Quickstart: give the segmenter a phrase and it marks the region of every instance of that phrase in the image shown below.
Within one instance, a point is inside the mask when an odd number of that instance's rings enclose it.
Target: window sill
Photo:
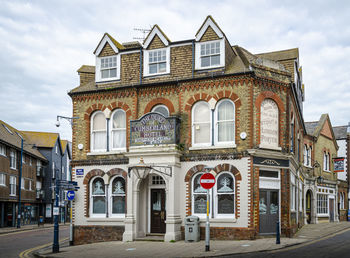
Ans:
[[[232,144],[228,145],[222,145],[206,146],[197,146],[189,147],[189,150],[198,150],[213,149],[217,149],[232,148],[236,148],[236,144]]]
[[[329,217],[329,214],[317,214],[317,217]]]
[[[88,217],[87,222],[107,222],[105,221],[112,222],[124,222],[125,218],[110,217],[106,218],[108,217],[91,217],[93,218],[89,218]]]
[[[122,150],[114,150],[106,152],[107,151],[100,151],[90,152],[86,154],[89,156],[104,155],[120,154],[124,153],[128,150],[124,149],[120,149]]]
[[[198,71],[213,70],[211,69],[223,68],[226,66],[224,65],[215,65],[217,66],[202,67],[198,67],[194,70]]]
[[[117,81],[120,81],[120,78],[116,77],[111,78],[101,79],[97,81],[94,82],[98,84],[99,83],[105,83]]]
[[[210,223],[236,223],[237,221],[237,219],[235,218],[232,219],[228,218],[211,218],[209,219]],[[206,218],[204,217],[200,217],[200,223],[204,223],[206,222]]]
[[[260,144],[259,147],[260,149],[264,149],[275,150],[281,151],[283,149],[280,147],[273,147],[265,145]]]
[[[150,78],[150,79],[154,77],[157,78],[155,77],[166,75],[170,75],[170,72],[163,72],[165,73],[160,73],[150,74],[146,74],[142,77],[146,78]]]

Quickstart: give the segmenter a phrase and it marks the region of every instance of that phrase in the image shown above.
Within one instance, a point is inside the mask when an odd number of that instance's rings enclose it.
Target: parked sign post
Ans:
[[[216,181],[214,175],[210,173],[204,173],[200,178],[200,185],[205,189],[207,189],[207,208],[206,227],[205,242],[206,244],[205,251],[210,251],[210,232],[209,213],[210,202],[209,197],[210,199],[209,193],[209,189],[210,189],[214,186]]]
[[[69,200],[70,204],[70,232],[69,245],[73,245],[73,233],[72,216],[72,201],[73,201],[75,196],[75,192],[71,190],[69,191],[67,191],[67,199]]]

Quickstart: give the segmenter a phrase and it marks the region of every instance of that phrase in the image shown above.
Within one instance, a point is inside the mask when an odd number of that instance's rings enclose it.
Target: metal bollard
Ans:
[[[280,223],[281,222],[277,221],[276,226],[276,244],[280,244]]]

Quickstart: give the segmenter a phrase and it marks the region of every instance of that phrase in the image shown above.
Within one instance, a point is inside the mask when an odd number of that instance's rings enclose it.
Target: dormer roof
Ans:
[[[105,33],[94,52],[95,56],[99,56],[99,55],[103,49],[106,43],[108,43],[112,48],[115,52],[116,53],[120,52],[118,51],[126,48],[110,35],[111,34]]]
[[[200,41],[202,37],[207,30],[209,26],[211,27],[219,38],[221,38],[225,37],[224,33],[223,32],[219,27],[215,21],[212,17],[211,15],[208,15],[203,23],[197,32],[195,36],[196,36],[196,41]]]
[[[169,39],[165,34],[159,27],[157,24],[153,26],[153,27],[145,39],[143,44],[144,46],[144,48],[148,48],[149,44],[152,42],[153,38],[157,35],[165,46],[167,46],[169,45],[171,41]]]

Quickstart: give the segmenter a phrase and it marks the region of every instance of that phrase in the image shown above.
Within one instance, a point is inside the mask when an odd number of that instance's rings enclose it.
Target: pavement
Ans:
[[[226,241],[210,240],[210,251],[205,252],[205,241],[191,243],[187,243],[183,241],[171,242],[138,241],[130,242],[113,241],[109,242],[104,242],[75,246],[61,247],[59,253],[52,254],[51,250],[43,249],[33,254],[37,257],[82,257],[86,258],[99,257],[205,257],[244,253],[255,252],[270,251],[289,247],[309,242],[314,242],[321,239],[350,229],[350,222],[345,222],[326,223],[312,224],[306,225],[292,238],[281,238],[280,244],[276,244],[276,238],[261,238],[254,240],[240,240]]]

